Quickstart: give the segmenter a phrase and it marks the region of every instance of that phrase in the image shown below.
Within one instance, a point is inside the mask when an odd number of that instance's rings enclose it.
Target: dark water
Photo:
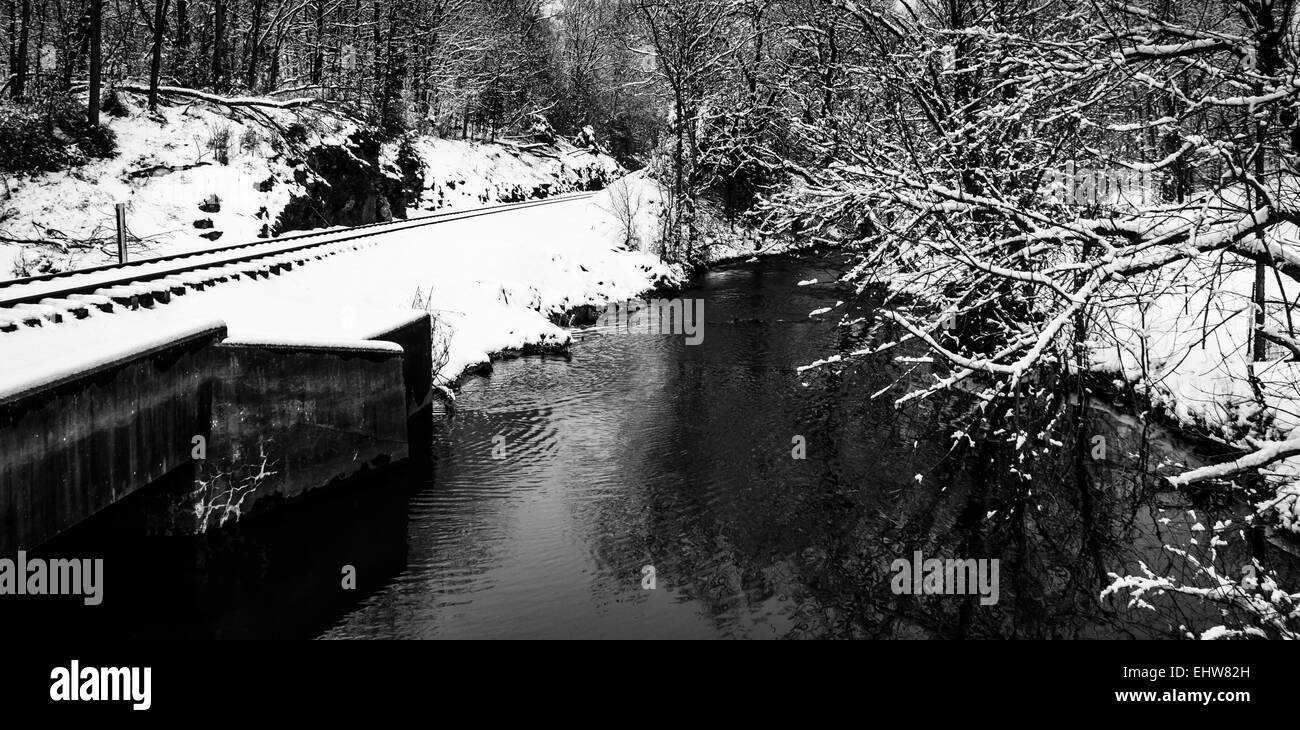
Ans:
[[[1152,617],[1117,611],[1097,600],[1108,572],[1143,559],[1162,564],[1161,541],[1189,536],[1190,526],[1211,519],[1187,498],[1155,491],[1150,474],[1165,461],[1200,463],[1156,429],[1091,410],[1084,427],[1109,438],[1110,458],[1088,461],[1085,489],[1076,485],[1073,449],[1058,450],[1034,470],[1038,482],[1009,477],[1004,449],[954,449],[950,425],[971,411],[969,398],[953,398],[899,414],[891,402],[904,391],[868,398],[896,380],[924,383],[929,367],[874,361],[840,375],[797,374],[797,367],[851,345],[852,333],[835,325],[846,307],[862,312],[871,305],[836,283],[840,260],[799,258],[739,264],[712,273],[682,297],[705,299],[704,343],[688,347],[680,337],[586,330],[569,358],[514,360],[465,385],[455,414],[443,423],[435,440],[436,472],[410,504],[407,566],[386,586],[338,621],[325,636],[402,638],[533,637],[1120,636],[1161,634],[1196,606]],[[1001,596],[993,608],[962,596],[894,596],[889,563],[918,549],[927,557],[1000,558]],[[642,566],[654,566],[656,588],[642,587]],[[795,436],[806,441],[806,459],[792,458]],[[505,459],[491,458],[497,436],[504,436]],[[809,312],[846,301],[830,315],[810,317]],[[1229,505],[1208,505],[1217,514],[1234,512]]]
[[[930,364],[871,359],[845,371],[796,373],[796,367],[861,344],[859,332],[836,325],[842,311],[870,309],[835,281],[847,263],[835,258],[800,257],[731,265],[712,272],[680,296],[705,300],[704,342],[688,347],[682,337],[583,329],[570,356],[509,360],[465,384],[454,413],[437,419],[431,465],[311,500],[205,541],[110,541],[122,551],[111,564],[136,566],[107,580],[132,596],[128,611],[107,610],[102,619],[121,635],[368,638],[712,637],[1139,637],[1176,635],[1182,625],[1203,629],[1213,610],[1196,602],[1163,602],[1153,613],[1098,599],[1112,572],[1133,572],[1140,560],[1160,571],[1175,562],[1160,545],[1203,537],[1194,527],[1240,516],[1239,500],[1221,495],[1161,492],[1153,475],[1173,463],[1200,464],[1192,449],[1154,426],[1098,407],[1061,411],[1070,427],[1050,430],[1063,444],[1021,461],[997,427],[954,440],[979,412],[968,395],[949,395],[898,412],[892,405],[904,388],[931,382]],[[927,558],[999,559],[999,602],[981,606],[978,596],[897,596],[891,589],[891,562],[919,551]],[[1250,540],[1218,548],[1217,559],[1229,566],[1246,562]],[[1034,433],[1051,414],[1012,415]],[[342,565],[356,569],[357,591],[340,587]],[[1099,434],[1109,447],[1101,459],[1089,449]],[[655,588],[642,587],[644,566],[654,567]],[[806,459],[792,458],[795,436],[806,444]],[[809,317],[809,312],[843,302],[831,315]],[[106,538],[82,534],[78,539],[102,547]]]

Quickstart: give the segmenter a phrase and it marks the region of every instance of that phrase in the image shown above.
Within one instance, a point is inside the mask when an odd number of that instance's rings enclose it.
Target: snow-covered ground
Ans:
[[[534,189],[544,187],[552,194],[584,186],[592,169],[599,169],[612,179],[621,175],[623,171],[613,158],[578,148],[563,142],[553,146],[518,145],[510,142],[484,143],[423,136],[415,139],[414,148],[424,165],[425,191],[422,204],[424,210],[457,209],[510,200],[513,194],[531,198]],[[390,159],[395,151],[391,145],[384,151]]]
[[[202,249],[254,240],[271,228],[292,197],[306,194],[305,182],[315,175],[301,163],[301,150],[322,145],[340,145],[358,129],[355,122],[314,109],[259,107],[254,113],[196,99],[160,105],[156,114],[146,111],[138,94],[118,93],[129,114],[102,118],[117,138],[117,155],[54,173],[6,177],[0,189],[0,279],[53,269],[64,270],[115,261],[115,203],[126,203],[128,233],[141,240],[132,246],[132,258]],[[547,195],[585,188],[599,170],[612,179],[621,172],[614,159],[560,142],[554,145],[492,144],[418,137],[413,142],[424,171],[424,191],[411,216],[533,197],[535,189],[545,189]],[[396,164],[398,145],[392,141],[381,148],[380,164],[390,177],[401,177]],[[284,131],[293,130],[294,142],[285,141]]]
[[[119,357],[168,335],[188,333],[224,320],[231,339],[260,342],[331,343],[365,340],[420,308],[434,315],[438,380],[444,384],[498,352],[568,343],[569,333],[548,318],[573,308],[635,298],[655,285],[680,283],[683,274],[648,252],[623,250],[609,237],[608,194],[550,205],[449,222],[367,240],[374,245],[311,262],[281,276],[220,284],[204,292],[191,292],[153,310],[108,314],[96,312],[86,319],[0,335],[0,394],[17,391],[65,373]]]
[[[104,263],[115,257],[115,203],[126,203],[128,232],[142,240],[132,253],[135,257],[216,246],[201,235],[221,230],[223,244],[254,239],[287,203],[293,191],[287,185],[276,185],[266,192],[258,192],[256,185],[270,177],[282,178],[293,175],[282,155],[275,159],[263,126],[236,119],[204,104],[160,107],[156,116],[136,111],[124,117],[105,117],[105,124],[117,135],[117,155],[68,170],[31,176],[10,177],[0,227],[0,244],[0,279],[21,274],[21,258],[33,261],[44,253],[59,270]],[[197,207],[213,194],[220,198],[220,210],[211,214]],[[216,158],[224,136],[229,164],[220,164]],[[212,229],[195,229],[194,220],[212,220]],[[51,246],[22,245],[13,241],[48,241]]]

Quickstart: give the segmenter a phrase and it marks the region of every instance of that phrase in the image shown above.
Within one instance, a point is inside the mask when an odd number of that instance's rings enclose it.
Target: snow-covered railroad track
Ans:
[[[367,248],[383,241],[378,236],[459,220],[588,198],[595,193],[579,193],[540,200],[498,205],[393,222],[370,224],[346,229],[304,233],[286,237],[91,268],[0,282],[0,333],[15,332],[27,327],[43,327],[89,316],[92,308],[105,312],[152,307],[169,302],[174,297],[243,278],[267,278],[337,254]]]

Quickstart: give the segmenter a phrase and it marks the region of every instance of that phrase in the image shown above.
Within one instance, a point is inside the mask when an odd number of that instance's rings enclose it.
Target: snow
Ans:
[[[48,381],[41,369],[56,361],[64,373],[193,331],[217,318],[226,325],[230,341],[257,344],[348,346],[411,321],[413,308],[427,311],[434,319],[435,354],[446,348],[436,374],[439,385],[449,384],[468,368],[486,362],[493,354],[535,346],[563,346],[570,335],[548,318],[581,305],[604,306],[607,302],[633,299],[660,282],[679,283],[684,273],[646,252],[621,250],[608,236],[610,223],[599,196],[472,218],[456,218],[426,228],[408,228],[370,239],[375,245],[309,261],[278,277],[237,279],[183,295],[152,309],[110,313],[94,311],[84,320],[0,334],[0,392],[8,392]]]
[[[352,121],[317,109],[261,107],[252,115],[198,98],[181,98],[185,103],[160,105],[156,113],[146,112],[139,95],[118,91],[129,113],[124,117],[104,116],[102,121],[117,135],[117,155],[59,172],[7,178],[7,192],[0,188],[0,237],[50,242],[39,251],[29,244],[0,243],[0,279],[21,275],[24,263],[39,269],[42,252],[58,271],[116,262],[115,203],[126,203],[128,231],[142,242],[132,245],[131,259],[200,250],[257,240],[265,226],[272,226],[292,197],[306,192],[294,179],[293,152],[265,120],[270,119],[282,129],[299,122],[306,130],[305,146],[341,143],[358,128]],[[592,176],[616,177],[621,171],[613,158],[574,147],[566,142],[525,150],[509,142],[494,144],[415,137],[414,146],[424,165],[426,189],[419,206],[407,211],[412,218],[438,211],[474,208],[504,200],[529,200],[542,187],[551,195],[585,189]],[[397,142],[389,142],[381,149],[380,162],[396,177]],[[221,135],[228,135],[228,161],[222,165],[213,149]],[[220,203],[217,213],[198,209],[214,194]],[[270,178],[275,181],[265,193],[257,188]],[[222,233],[215,241],[202,236],[212,232]]]
[[[249,122],[236,121],[217,109],[201,104],[178,106],[160,106],[156,118],[138,111],[122,118],[104,116],[104,122],[117,135],[118,151],[114,158],[94,161],[75,169],[10,180],[7,206],[15,212],[1,224],[8,238],[64,241],[68,250],[52,255],[60,269],[94,265],[115,259],[115,203],[126,203],[128,231],[144,240],[143,255],[194,250],[214,245],[200,235],[209,231],[192,227],[195,220],[210,219],[224,242],[254,240],[267,220],[256,216],[264,206],[272,219],[288,203],[292,190],[282,183],[265,192],[256,191],[255,184],[275,174],[277,178],[293,175],[281,158],[273,162],[266,130]],[[12,266],[24,252],[20,245],[0,243],[0,277],[10,276]],[[218,164],[208,143],[223,130],[229,131],[229,164]],[[129,177],[131,173],[158,167],[193,167],[155,176]],[[220,198],[220,213],[204,213],[197,206],[214,193]],[[98,239],[90,248],[78,249],[77,242]]]
[[[1257,453],[1242,464],[1264,463],[1262,457],[1292,454],[1300,440],[1300,363],[1291,362],[1289,351],[1269,343],[1267,361],[1254,363],[1252,355],[1254,264],[1227,252],[1204,253],[1189,261],[1116,284],[1108,306],[1098,313],[1111,331],[1090,341],[1092,369],[1122,376],[1181,426],[1212,434],[1223,441]],[[1289,320],[1283,302],[1295,302],[1300,288],[1293,280],[1268,274],[1264,283],[1268,301],[1267,328],[1286,335],[1300,324],[1300,311],[1293,311]],[[1272,230],[1267,244],[1276,257],[1300,254],[1300,231],[1287,223]],[[1278,486],[1300,477],[1300,458],[1290,457],[1267,466],[1268,475]],[[1300,526],[1287,510],[1295,505],[1293,492],[1279,492],[1281,500],[1276,511],[1282,528],[1296,531]],[[1223,467],[1205,467],[1181,476],[1179,484],[1217,477],[1236,461]],[[1262,440],[1243,441],[1258,424],[1263,426]],[[1263,405],[1251,384],[1252,375],[1257,380]]]
[[[1257,508],[1261,511],[1270,512],[1274,515],[1279,528],[1293,533],[1300,534],[1300,481],[1293,481],[1280,486],[1275,497],[1258,504]]]
[[[378,238],[350,239],[356,232],[345,228],[337,228],[327,231],[283,237],[229,251],[217,248],[192,252],[182,260],[143,259],[130,263],[129,273],[140,276],[154,275],[183,266],[198,269],[180,274],[175,277],[179,283],[202,282],[218,276],[235,276],[251,270],[269,268],[273,263],[286,262],[296,263],[309,258],[318,258],[361,247],[372,246]],[[52,293],[72,287],[90,286],[120,278],[123,272],[118,268],[105,271],[77,273],[55,279],[12,285],[4,289],[2,297],[27,297]],[[109,296],[143,294],[164,286],[168,279],[162,279],[135,286],[114,288],[104,292]],[[431,220],[423,218],[393,222],[386,230],[425,228]],[[437,213],[438,220],[477,217],[482,211],[469,210],[462,212]],[[327,244],[298,252],[291,251],[305,242]],[[256,261],[231,264],[232,259],[242,259],[255,255],[259,257]],[[577,196],[559,196],[553,200],[565,200]],[[107,296],[100,296],[97,300],[108,301]],[[75,299],[94,295],[74,295]]]
[[[1300,263],[1300,228],[1288,222],[1270,226],[1263,243],[1249,236],[1226,250],[1208,250],[1258,222],[1261,212],[1248,213],[1244,193],[1230,189],[1158,215],[1073,221],[1072,225],[1108,232],[1130,231],[1149,241],[1191,226],[1201,211],[1213,207],[1229,223],[1196,237],[1181,247],[1150,245],[1137,258],[1164,264],[1149,271],[1113,278],[1089,290],[1088,366],[1121,389],[1130,386],[1179,425],[1259,456],[1238,463],[1252,469],[1266,466],[1265,475],[1278,486],[1300,479],[1300,448],[1300,365],[1286,348],[1269,341],[1264,362],[1253,362],[1254,311],[1252,303],[1255,263],[1241,255],[1265,252],[1281,265]],[[951,262],[936,256],[923,242],[903,247],[889,260],[865,259],[848,278],[861,280],[873,277],[922,306],[940,309],[929,321],[939,321],[949,303],[936,293],[934,282],[950,275]],[[1063,269],[1054,272],[1056,299],[1048,323],[1021,340],[1012,340],[1008,346],[1012,353],[1028,353],[1009,366],[953,357],[907,322],[899,321],[912,335],[970,372],[983,370],[1018,377],[1020,365],[1046,352],[1047,339],[1071,336],[1073,310],[1080,298],[1058,286],[1067,279]],[[1300,283],[1270,270],[1265,278],[1266,330],[1283,339],[1292,338],[1300,324]],[[1177,485],[1218,478],[1232,469],[1232,461],[1226,467],[1199,469],[1173,481]],[[970,267],[1021,280],[1047,284],[1039,273],[1009,272],[971,262]],[[1295,530],[1298,522],[1286,516],[1295,500],[1283,501],[1276,508],[1285,529]],[[1285,181],[1278,201],[1295,200],[1300,181]],[[1268,464],[1263,457],[1286,457]],[[957,382],[954,375],[939,384]]]
[[[93,314],[88,318],[45,327],[24,327],[12,333],[0,333],[0,401],[9,400],[33,389],[53,385],[85,372],[113,366],[166,346],[171,343],[209,332],[219,332],[224,326],[223,321],[191,311],[163,307],[156,311],[139,310],[99,316]]]
[[[297,337],[287,337],[276,339],[230,337],[223,340],[223,344],[253,347],[302,350],[307,349],[388,354],[403,354],[404,350],[400,345],[391,342],[362,340],[328,340]]]
[[[600,172],[612,179],[622,174],[618,164],[609,156],[595,155],[565,143],[534,149],[524,149],[507,142],[492,144],[419,136],[413,145],[423,164],[426,200],[432,209],[474,207],[506,198],[513,191],[531,197],[535,189],[546,186],[551,194],[578,189],[595,173]],[[384,151],[386,159],[395,159],[396,145],[387,145]]]

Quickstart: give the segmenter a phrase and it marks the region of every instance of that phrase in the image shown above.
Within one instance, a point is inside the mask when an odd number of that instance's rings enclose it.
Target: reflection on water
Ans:
[[[1018,462],[999,434],[953,440],[953,423],[968,421],[974,407],[967,396],[944,397],[898,413],[891,403],[901,390],[869,398],[898,378],[927,383],[926,366],[875,360],[838,373],[797,374],[796,368],[848,344],[836,318],[809,317],[810,312],[854,297],[834,283],[842,267],[822,260],[775,259],[716,270],[683,296],[706,300],[704,344],[687,348],[680,337],[584,331],[570,358],[508,360],[465,386],[456,410],[435,434],[436,475],[410,505],[409,564],[395,580],[327,631],[328,637],[1070,637],[1163,635],[1207,608],[1178,605],[1172,614],[1121,612],[1098,601],[1109,572],[1169,562],[1159,546],[1193,537],[1192,528],[1237,510],[1158,491],[1151,473],[1172,462],[1201,464],[1152,426],[1091,409],[1075,430],[1109,439],[1106,459],[1076,460],[1072,442],[1029,465]],[[920,550],[927,556],[1000,559],[1000,603],[982,608],[976,596],[896,596],[890,589],[890,562]],[[655,566],[657,588],[643,589],[641,569]],[[807,459],[791,458],[796,435],[806,441]],[[493,459],[493,446],[503,444],[505,458]]]
[[[393,470],[383,482],[341,484],[277,512],[246,520],[237,526],[203,538],[143,536],[138,518],[149,505],[137,493],[36,551],[34,557],[103,559],[103,604],[85,607],[80,596],[0,597],[0,624],[29,629],[33,635],[63,638],[157,639],[228,639],[315,638],[355,604],[385,586],[406,564],[406,517],[409,479],[403,471]],[[344,589],[345,565],[355,577],[355,589]]]
[[[121,540],[110,529],[120,518],[97,519],[46,552],[61,556],[99,555],[111,545],[105,606],[97,613],[67,608],[87,634],[112,626],[115,635],[452,638],[485,637],[1167,637],[1214,616],[1207,605],[1171,602],[1157,614],[1098,600],[1111,572],[1132,572],[1140,560],[1162,573],[1172,558],[1160,546],[1206,539],[1201,527],[1241,516],[1236,501],[1213,492],[1179,494],[1161,490],[1154,475],[1176,463],[1201,464],[1188,447],[1151,425],[1096,406],[1050,413],[983,413],[968,394],[938,396],[902,411],[893,408],[899,378],[914,386],[933,382],[929,364],[873,359],[844,370],[797,373],[796,367],[856,345],[854,330],[836,326],[840,312],[870,308],[835,283],[844,262],[803,257],[738,264],[713,271],[684,296],[705,300],[704,342],[689,348],[680,337],[583,329],[570,356],[509,360],[465,385],[454,414],[439,418],[422,476],[395,475],[312,499],[207,541]],[[982,607],[977,596],[907,596],[892,593],[890,564],[920,551],[925,557],[999,559],[999,602]],[[1034,439],[1019,458],[1004,427],[1016,423],[1031,434],[1050,431],[1060,448]],[[1249,540],[1218,548],[1226,565],[1246,563]],[[359,590],[341,589],[340,569],[355,567]],[[643,588],[642,567],[655,566],[656,586]],[[1098,435],[1108,444],[1101,458],[1090,449]],[[797,439],[807,458],[792,458]],[[835,305],[833,315],[808,314]]]

